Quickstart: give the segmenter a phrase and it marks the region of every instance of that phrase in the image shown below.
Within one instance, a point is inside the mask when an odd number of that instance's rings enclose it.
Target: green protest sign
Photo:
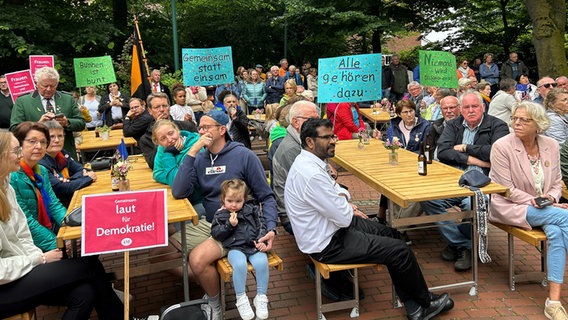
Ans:
[[[455,57],[452,53],[441,51],[431,51],[419,50],[420,76],[420,83],[424,86],[433,86],[445,88],[457,88],[458,86],[456,67],[456,61]]]
[[[103,57],[80,58],[74,58],[74,68],[77,87],[93,86],[115,82],[116,82],[116,78],[112,61],[111,56],[101,56]]]

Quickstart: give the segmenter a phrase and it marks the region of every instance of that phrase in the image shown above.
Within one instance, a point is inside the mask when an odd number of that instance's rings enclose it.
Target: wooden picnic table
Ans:
[[[131,151],[129,152],[133,153],[133,147],[137,145],[137,141],[131,137],[124,137],[122,129],[118,130],[111,130],[110,135],[108,140],[104,140],[100,137],[96,137],[94,131],[85,131],[81,132],[83,138],[83,142],[78,146],[80,151],[83,162],[89,162],[93,159],[86,159],[86,152],[96,152],[96,154],[91,158],[95,158],[99,151],[104,150],[112,150],[116,149],[121,142],[121,139],[124,139],[125,144]]]
[[[417,154],[403,149],[397,149],[399,165],[390,165],[388,155],[391,151],[384,148],[382,142],[371,138],[371,143],[359,149],[357,140],[343,140],[336,143],[335,157],[331,160],[344,168],[389,199],[389,210],[388,221],[391,226],[403,229],[436,227],[436,222],[443,221],[454,221],[465,219],[472,221],[473,235],[477,234],[477,219],[475,202],[472,198],[472,210],[438,215],[425,215],[407,218],[397,218],[394,209],[396,204],[403,208],[408,207],[411,203],[432,200],[444,199],[456,197],[473,197],[474,193],[468,189],[459,186],[458,181],[463,171],[436,161],[427,166],[427,176],[418,175],[418,169]],[[477,294],[477,236],[472,236],[472,281],[436,287],[431,289],[445,289],[452,287],[472,286],[471,295]],[[504,186],[492,182],[480,190],[485,194],[496,194],[508,195],[509,190]]]
[[[388,111],[380,110],[377,108],[378,111],[374,113],[372,108],[360,108],[360,113],[366,118],[375,123],[386,123],[390,122],[391,119],[390,114]]]
[[[174,199],[171,193],[171,188],[167,185],[154,181],[151,170],[142,156],[131,156],[127,158],[132,164],[133,168],[128,173],[128,177],[132,191],[166,189],[168,217],[168,223],[173,223],[177,222],[181,223],[182,247],[182,264],[184,272],[187,272],[187,261],[188,253],[186,243],[186,232],[185,225],[186,221],[190,221],[197,226],[199,220],[198,216],[188,199]],[[89,186],[75,192],[68,208],[68,213],[81,205],[83,196],[112,192],[111,183],[110,170],[97,172],[97,180]],[[57,246],[64,249],[66,240],[71,240],[74,248],[76,249],[75,242],[81,238],[82,230],[80,226],[74,227],[62,226],[57,235]],[[165,262],[162,268],[154,268],[146,266],[141,266],[142,272],[131,271],[131,274],[135,276],[149,272],[149,273],[172,268],[172,263]],[[184,293],[187,301],[189,297],[186,274],[184,274]]]

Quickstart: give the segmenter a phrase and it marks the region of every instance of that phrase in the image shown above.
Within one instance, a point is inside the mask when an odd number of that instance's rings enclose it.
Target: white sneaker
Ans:
[[[266,295],[258,295],[254,298],[253,302],[255,306],[256,311],[257,319],[268,319],[269,314],[268,313],[268,299]]]
[[[564,320],[568,319],[568,316],[566,311],[563,307],[561,303],[554,303],[547,306],[549,300],[548,297],[545,303],[544,315],[549,319],[556,320]]]
[[[211,318],[213,320],[223,320],[222,310],[220,308],[218,309],[212,309]]]
[[[245,294],[237,298],[236,304],[239,314],[243,320],[252,320],[255,316],[255,314],[252,309],[247,295]]]

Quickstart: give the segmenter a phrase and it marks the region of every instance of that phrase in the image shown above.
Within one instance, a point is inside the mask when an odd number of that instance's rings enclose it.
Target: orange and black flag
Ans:
[[[132,56],[131,79],[131,97],[136,97],[146,101],[147,96],[151,93],[151,89],[150,84],[148,78],[148,74],[146,66],[144,60],[144,55],[141,38],[136,27],[134,30],[134,42]]]

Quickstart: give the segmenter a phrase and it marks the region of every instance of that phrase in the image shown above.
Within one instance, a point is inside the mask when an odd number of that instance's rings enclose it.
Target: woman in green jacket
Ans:
[[[180,164],[182,163],[192,145],[200,139],[199,133],[180,130],[175,123],[169,120],[158,120],[154,125],[152,131],[152,140],[158,146],[154,162],[153,177],[155,181],[171,186],[176,175]],[[189,199],[195,210],[200,216],[204,209],[201,204],[202,198],[200,191],[196,190]]]
[[[28,225],[35,245],[45,252],[56,249],[56,235],[66,214],[67,209],[63,206],[55,194],[50,183],[48,170],[38,163],[44,156],[50,141],[49,129],[43,123],[26,121],[21,123],[15,128],[14,133],[22,148],[22,155],[19,171],[12,173],[10,183],[14,189],[18,203],[26,215]]]

